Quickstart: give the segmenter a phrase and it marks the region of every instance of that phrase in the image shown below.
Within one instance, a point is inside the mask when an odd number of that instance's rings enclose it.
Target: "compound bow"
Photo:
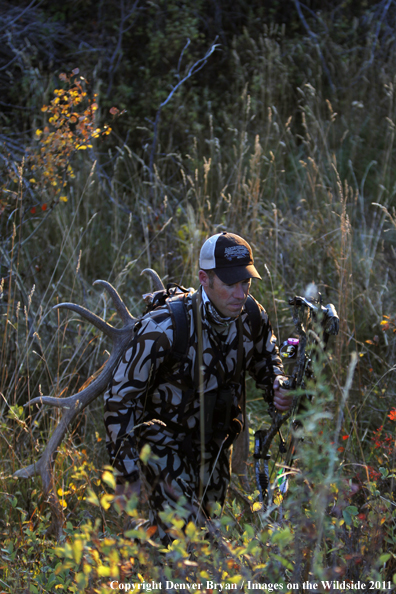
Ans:
[[[285,467],[290,468],[292,464],[295,442],[293,438],[288,451],[280,431],[281,427],[292,415],[296,415],[299,411],[302,395],[299,389],[305,389],[304,378],[313,376],[310,370],[311,360],[306,352],[307,332],[304,326],[304,313],[308,310],[308,321],[312,315],[312,318],[321,321],[323,329],[323,342],[326,347],[330,335],[338,335],[339,325],[339,318],[334,305],[322,306],[322,298],[319,292],[318,299],[309,300],[303,297],[295,296],[289,300],[293,321],[299,338],[286,341],[280,351],[284,358],[294,358],[296,362],[292,373],[288,379],[280,382],[282,388],[296,390],[291,408],[285,413],[278,412],[272,402],[269,406],[269,414],[272,420],[271,426],[267,429],[256,430],[254,451],[256,479],[260,500],[264,505],[266,494],[271,495],[271,483],[269,470],[270,450],[271,444],[276,434],[279,433],[280,439],[279,453],[287,453]],[[279,487],[281,492],[285,493],[287,489],[287,480],[283,471]],[[292,432],[302,424],[297,421],[293,420]]]

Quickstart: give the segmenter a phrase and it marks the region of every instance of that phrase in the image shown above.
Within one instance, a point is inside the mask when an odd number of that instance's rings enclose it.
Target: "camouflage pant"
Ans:
[[[155,444],[151,445],[152,456],[146,464],[139,462],[141,472],[142,486],[148,497],[150,523],[158,527],[159,536],[165,542],[171,542],[171,538],[167,534],[170,526],[161,512],[171,509],[176,510],[178,516],[182,515],[186,524],[191,521],[197,525],[203,525],[206,518],[210,517],[213,504],[217,502],[223,507],[231,472],[230,465],[231,454],[230,449],[222,449],[219,455],[219,447],[215,442],[211,442],[205,446],[203,469],[201,469],[201,453],[199,447],[188,450],[181,448],[177,450]],[[177,505],[182,496],[188,500],[182,510]],[[203,481],[201,482],[201,475],[203,471]]]
[[[161,517],[167,509],[177,510],[177,515],[182,516],[186,524],[191,521],[197,525],[203,525],[206,517],[210,517],[212,504],[217,503],[223,506],[231,473],[231,449],[222,447],[219,454],[219,446],[213,439],[205,446],[203,464],[201,469],[201,449],[198,440],[191,437],[192,431],[181,443],[177,437],[158,433],[158,425],[141,427],[136,436],[131,431],[115,444],[111,441],[106,442],[112,464],[119,472],[118,483],[135,483],[140,477],[142,489],[148,503],[150,523],[158,527],[158,534],[164,543],[171,541],[166,532],[172,526]],[[150,444],[151,454],[146,464],[139,460],[139,452],[144,444]],[[181,497],[187,499],[183,511],[178,504]],[[132,415],[131,426],[137,426]]]

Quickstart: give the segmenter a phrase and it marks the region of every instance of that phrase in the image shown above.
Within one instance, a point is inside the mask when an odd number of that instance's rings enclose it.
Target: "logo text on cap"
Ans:
[[[250,256],[249,250],[244,246],[233,246],[231,247],[226,247],[224,251],[224,257],[230,261],[235,258],[238,259],[247,258],[245,257],[249,258]]]

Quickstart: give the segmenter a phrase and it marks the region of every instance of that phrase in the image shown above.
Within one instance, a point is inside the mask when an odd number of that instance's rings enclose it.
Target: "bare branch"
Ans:
[[[302,12],[301,6],[299,0],[294,0],[295,5],[300,19],[309,36],[313,41],[317,49],[322,65],[324,71],[326,75],[332,92],[334,93],[335,89],[331,76],[319,44],[318,37],[310,28]]]
[[[126,15],[125,10],[124,1],[122,0],[120,4],[121,18],[118,30],[119,30],[117,43],[111,58],[110,60],[110,64],[108,68],[109,82],[107,90],[107,97],[109,97],[112,89],[114,76],[119,67],[120,62],[123,55],[122,44],[124,34],[131,28],[135,21],[135,19],[127,28],[125,25],[138,8],[139,0],[135,1],[133,6],[130,11],[128,11]]]
[[[210,49],[206,53],[203,58],[200,59],[193,64],[184,78],[179,81],[169,94],[165,101],[161,103],[157,111],[156,117],[154,122],[153,141],[150,154],[149,167],[150,181],[153,181],[153,172],[155,153],[157,144],[159,123],[162,109],[169,103],[175,93],[180,87],[183,84],[206,65],[207,61],[217,48],[218,46],[216,43],[217,38],[216,38]],[[190,42],[189,38],[186,44],[182,51],[178,66],[178,73],[180,68],[181,59]]]

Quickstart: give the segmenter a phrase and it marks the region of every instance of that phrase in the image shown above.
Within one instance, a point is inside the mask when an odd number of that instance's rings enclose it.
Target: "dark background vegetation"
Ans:
[[[51,309],[62,300],[80,303],[117,324],[112,305],[91,284],[97,277],[113,282],[134,315],[142,311],[141,295],[151,289],[139,271],[150,265],[162,278],[195,286],[200,245],[208,235],[227,228],[243,235],[252,243],[264,281],[253,292],[266,305],[281,341],[292,331],[286,299],[314,280],[327,302],[332,301],[340,314],[341,331],[323,368],[317,369],[316,403],[307,426],[305,468],[284,521],[270,527],[234,501],[227,504],[231,522],[222,524],[233,550],[216,552],[207,572],[224,571],[240,546],[249,549],[239,571],[281,582],[304,566],[307,578],[392,580],[396,570],[395,554],[394,439],[395,373],[395,128],[396,4],[393,0],[357,1],[127,0],[72,0],[64,1],[0,2],[0,213],[1,331],[0,407],[2,466],[2,585],[11,591],[52,592],[56,583],[48,575],[56,562],[45,534],[50,522],[38,479],[26,483],[12,479],[12,472],[38,458],[59,413],[21,407],[38,394],[65,396],[76,392],[106,360],[107,345],[90,327]],[[57,476],[69,523],[69,540],[75,548],[57,574],[64,590],[91,591],[127,561],[109,561],[102,534],[121,534],[122,520],[113,509],[100,515],[102,524],[78,537],[78,528],[94,512],[84,500],[88,486],[99,493],[110,485],[100,483],[100,470],[106,462],[101,405],[98,400],[72,431],[58,456]],[[66,104],[53,101],[77,87],[86,95],[64,114],[64,126],[51,119]],[[147,568],[145,579],[155,579],[159,564],[143,547],[129,552],[129,556],[148,555],[127,576]],[[250,426],[261,426],[266,410],[255,401],[260,397],[250,385]],[[110,573],[81,569],[96,546]],[[173,550],[176,576],[183,580],[189,570]],[[347,374],[351,353],[357,353],[357,364],[349,387]],[[190,537],[207,562],[204,544],[191,531]],[[253,540],[263,545],[249,558]],[[313,455],[312,442],[320,446]]]

